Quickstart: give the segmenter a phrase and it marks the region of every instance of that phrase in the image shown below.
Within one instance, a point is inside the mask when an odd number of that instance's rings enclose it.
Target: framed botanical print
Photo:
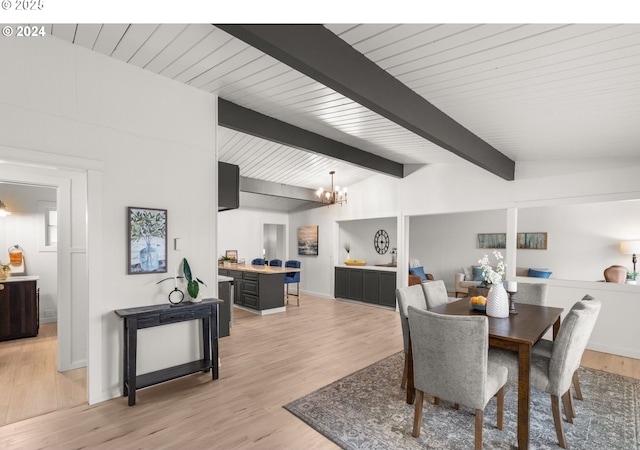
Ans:
[[[167,210],[135,207],[128,207],[128,274],[162,273],[167,272]]]

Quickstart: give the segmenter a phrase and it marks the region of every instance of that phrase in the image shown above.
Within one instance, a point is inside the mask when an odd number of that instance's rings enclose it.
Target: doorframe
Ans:
[[[8,170],[3,170],[2,180],[13,183],[24,183],[56,188],[58,215],[58,250],[57,254],[58,276],[58,371],[65,371],[87,366],[87,389],[88,401],[91,405],[100,399],[101,360],[100,341],[100,326],[92,326],[91,317],[92,305],[99,304],[101,297],[102,275],[100,258],[102,254],[102,229],[100,220],[102,188],[102,162],[93,160],[11,147],[0,146],[0,166]],[[84,213],[79,217],[78,210]]]

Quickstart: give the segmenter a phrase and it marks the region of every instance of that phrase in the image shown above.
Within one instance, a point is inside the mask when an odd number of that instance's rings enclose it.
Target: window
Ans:
[[[57,229],[58,223],[57,208],[56,202],[38,201],[39,225],[39,251],[57,251],[58,234]]]

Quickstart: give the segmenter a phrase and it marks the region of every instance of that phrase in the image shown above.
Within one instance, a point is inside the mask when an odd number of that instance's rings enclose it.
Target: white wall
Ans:
[[[44,219],[42,212],[38,208],[38,202],[42,201],[56,203],[56,189],[5,183],[0,183],[0,200],[4,201],[12,215],[0,219],[0,259],[4,264],[9,262],[8,248],[16,244],[23,248],[23,253],[25,264],[25,274],[13,274],[17,275],[34,275],[39,276],[38,285],[40,292],[40,323],[55,322],[57,318],[58,301],[57,294],[57,255],[55,251],[42,250]]]
[[[627,265],[624,256],[615,254],[615,243],[620,239],[633,239],[632,230],[639,227],[636,208],[608,203],[612,201],[640,199],[640,178],[636,176],[640,166],[640,160],[626,161],[616,164],[610,161],[587,161],[568,164],[555,161],[516,164],[516,181],[507,182],[463,161],[456,164],[436,164],[423,167],[402,180],[376,175],[350,188],[349,203],[341,208],[331,207],[291,214],[291,228],[317,222],[323,227],[335,227],[333,248],[329,246],[330,255],[313,263],[314,279],[302,288],[332,298],[334,253],[340,250],[338,221],[371,219],[374,224],[381,217],[397,216],[409,224],[409,240],[405,248],[403,232],[399,234],[399,264],[410,258],[420,258],[430,272],[432,263],[434,275],[448,278],[451,272],[464,264],[472,264],[481,251],[475,248],[475,235],[479,232],[551,231],[550,240],[564,227],[567,216],[559,217],[556,223],[552,213],[544,217],[523,209],[550,206],[565,208],[569,216],[572,210],[567,205],[591,204],[591,209],[570,224],[577,228],[590,219],[593,223],[586,226],[588,236],[600,227],[603,238],[608,233],[607,253],[592,259],[599,270],[612,263]],[[603,308],[588,348],[632,357],[640,358],[640,351],[635,343],[640,341],[640,329],[627,318],[640,316],[640,286],[614,285],[596,282],[550,280],[549,305],[567,308],[590,291],[603,300]],[[429,237],[419,238],[422,227],[444,230],[445,236],[439,243],[429,242]],[[517,208],[523,213],[515,229],[509,230],[506,208]],[[523,251],[518,251],[516,265],[541,265]],[[572,264],[554,260],[560,256],[556,253],[548,266],[562,271]],[[502,211],[503,221],[489,213],[448,216],[452,213],[474,213],[480,211]],[[466,218],[480,221],[481,227],[455,222]],[[584,235],[578,232],[573,243],[583,245]],[[534,215],[540,222],[529,223],[528,214]],[[467,242],[461,242],[460,235],[467,234]],[[437,244],[438,252],[426,249]],[[596,269],[591,277],[601,278]],[[398,277],[401,283],[405,283],[405,277]],[[601,239],[597,247],[603,250]]]
[[[188,257],[193,269],[213,290],[216,285],[216,218],[217,214],[216,147],[217,100],[214,96],[56,39],[49,37],[29,40],[6,39],[0,40],[0,52],[3,56],[3,69],[0,73],[0,83],[13,88],[0,90],[0,121],[3,125],[0,145],[52,154],[64,165],[65,155],[92,159],[102,163],[102,172],[96,187],[101,189],[100,210],[94,212],[100,223],[93,228],[102,230],[99,248],[90,250],[102,256],[99,267],[86,270],[98,270],[104,278],[103,298],[91,297],[88,311],[90,364],[100,368],[98,372],[89,370],[89,398],[94,403],[120,394],[122,359],[122,324],[113,311],[117,309],[166,302],[167,287],[155,284],[163,275],[126,275],[127,228],[125,219],[127,206],[164,208],[168,210],[168,232],[169,244],[176,236],[182,239],[182,252],[169,250],[169,267],[174,267],[182,257]],[[143,372],[192,359],[199,352],[193,336],[196,324],[188,323],[141,332],[138,371]],[[88,339],[80,335],[75,339]]]
[[[289,218],[287,213],[277,212],[270,212],[262,210],[244,209],[238,209],[225,211],[218,213],[218,232],[217,236],[218,242],[219,256],[224,255],[225,250],[238,250],[238,259],[245,259],[246,264],[250,264],[252,259],[262,257],[264,224],[275,224],[284,225],[287,230]],[[289,258],[280,258],[284,260]]]
[[[391,218],[382,218],[359,220],[349,220],[339,222],[339,255],[337,259],[339,263],[345,259],[346,253],[344,249],[344,244],[348,242],[351,246],[351,251],[350,255],[351,259],[364,260],[367,265],[388,264],[392,262],[391,250],[398,245],[397,218],[393,217]],[[374,244],[374,240],[376,233],[380,230],[385,230],[389,237],[389,247],[386,253],[380,255],[376,250]]]

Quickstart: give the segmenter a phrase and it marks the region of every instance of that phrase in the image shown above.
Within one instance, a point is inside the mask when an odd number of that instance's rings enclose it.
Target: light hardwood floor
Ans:
[[[302,295],[299,307],[289,305],[285,313],[261,317],[235,309],[232,336],[220,340],[221,371],[219,380],[211,381],[210,374],[198,374],[138,391],[136,405],[128,408],[126,398],[118,398],[92,406],[84,405],[68,408],[0,427],[0,447],[15,448],[252,448],[268,449],[275,448],[337,448],[332,443],[285,410],[283,405],[402,349],[402,335],[397,312],[383,309]],[[588,365],[640,378],[640,361],[589,352],[584,358]]]

